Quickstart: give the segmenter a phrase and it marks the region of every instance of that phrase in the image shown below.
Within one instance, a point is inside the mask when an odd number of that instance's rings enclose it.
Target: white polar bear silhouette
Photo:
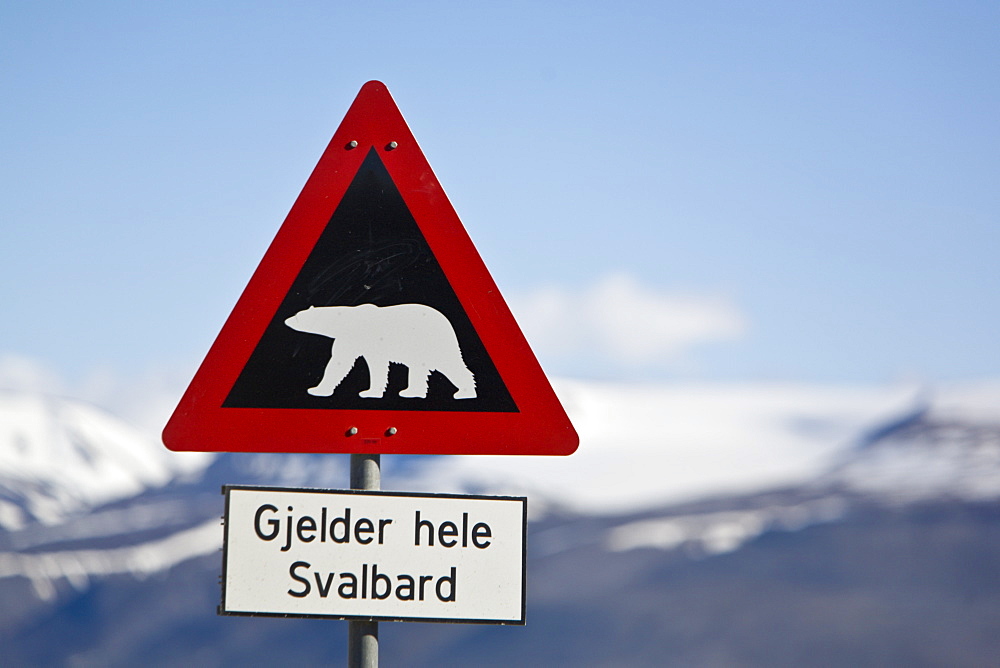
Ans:
[[[359,359],[363,357],[369,369],[370,387],[358,394],[365,398],[382,398],[387,387],[390,361],[408,367],[408,387],[399,392],[399,396],[407,398],[427,398],[429,373],[436,370],[448,378],[457,388],[454,399],[473,398],[477,397],[474,375],[465,365],[454,329],[446,317],[435,309],[421,304],[405,304],[383,307],[369,304],[355,306],[311,306],[286,319],[285,324],[295,330],[334,338],[330,359],[319,384],[307,390],[313,396],[331,396]]]

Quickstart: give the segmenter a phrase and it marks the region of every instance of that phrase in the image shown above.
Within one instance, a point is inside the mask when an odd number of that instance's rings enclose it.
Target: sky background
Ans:
[[[654,381],[938,382],[1000,377],[1000,75],[1000,4],[993,2],[283,2],[10,2],[0,5],[0,215],[0,382],[40,375],[74,389],[144,377],[182,389],[203,357],[361,85],[372,78],[385,82],[548,373],[564,377]]]

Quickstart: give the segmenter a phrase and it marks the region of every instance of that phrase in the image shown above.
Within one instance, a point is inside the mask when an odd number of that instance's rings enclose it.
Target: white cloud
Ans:
[[[0,354],[0,389],[42,394],[62,394],[65,390],[65,384],[58,374],[43,364],[33,359],[9,353]]]
[[[745,317],[731,301],[721,296],[682,294],[661,291],[642,285],[632,276],[621,273],[606,275],[590,286],[578,289],[550,286],[511,299],[512,310],[534,350],[544,362],[587,364],[600,368],[663,368],[682,364],[695,346],[708,342],[739,339],[747,328]]]

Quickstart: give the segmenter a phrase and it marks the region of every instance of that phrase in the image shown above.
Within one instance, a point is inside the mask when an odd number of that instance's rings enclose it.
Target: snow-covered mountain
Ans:
[[[581,436],[581,449],[571,457],[448,457],[384,458],[386,485],[417,491],[460,491],[529,492],[542,502],[585,512],[616,513],[704,496],[748,491],[810,479],[827,467],[832,458],[848,449],[868,430],[912,409],[915,393],[909,388],[834,388],[787,385],[629,385],[561,381],[556,387]],[[70,399],[7,391],[0,395],[0,526],[13,530],[32,520],[52,525],[74,514],[184,478],[200,476],[215,458],[212,454],[168,452],[157,440],[157,435],[143,433],[97,407]],[[301,485],[305,471],[295,472],[296,457],[258,456],[254,466],[273,469],[273,475]],[[329,480],[328,484],[341,487],[346,481]]]
[[[900,503],[934,499],[989,500],[1000,498],[1000,385],[991,383],[944,389],[916,406],[914,411],[884,425],[860,440],[855,448],[840,454],[837,463],[817,481],[818,485],[840,486],[853,491],[872,494]]]
[[[536,511],[552,505],[589,513],[621,513],[706,496],[745,492],[808,480],[825,469],[869,430],[913,410],[915,392],[908,388],[834,388],[786,385],[627,385],[562,381],[556,387],[581,436],[581,449],[571,457],[385,457],[384,486],[413,491],[469,491],[531,494]],[[154,434],[145,434],[95,406],[71,399],[9,391],[0,393],[0,527],[15,531],[33,521],[51,525],[99,506],[164,486],[174,480],[198,478],[216,457],[206,453],[174,453],[165,449]],[[316,468],[313,459],[289,456],[254,456],[252,466],[287,484],[304,484],[305,475]],[[342,488],[346,480],[319,480],[328,485]]]
[[[606,645],[620,642],[618,636],[601,636],[595,621],[651,614],[664,629],[673,627],[674,617],[630,607],[651,595],[668,601],[680,587],[722,567],[747,588],[770,563],[789,570],[773,574],[775,587],[786,587],[817,549],[832,550],[842,558],[827,575],[866,589],[863,574],[882,553],[862,553],[898,534],[940,545],[917,568],[924,578],[943,578],[940,569],[966,568],[955,555],[1000,552],[1000,431],[1000,383],[917,391],[908,387],[865,388],[776,385],[626,385],[556,382],[556,387],[581,436],[581,450],[567,458],[497,457],[383,457],[383,488],[413,491],[527,493],[532,519],[529,540],[529,617],[551,626],[573,609],[581,630],[562,634],[567,653],[601,637]],[[194,617],[220,637],[203,637],[201,651],[222,657],[224,637],[257,622],[214,619],[223,483],[346,487],[349,469],[344,455],[178,454],[92,405],[35,394],[0,394],[0,600],[20,600],[20,605],[0,605],[0,639],[28,663],[60,665],[87,649],[92,663],[129,665],[158,642],[147,625],[106,628],[60,653],[37,637],[83,622],[71,611],[96,596],[112,596],[116,618],[86,624],[118,624],[149,596],[174,602],[156,610],[167,628],[185,629]],[[450,624],[447,632],[402,624],[411,649],[438,635],[459,665],[480,654],[482,638]],[[319,646],[297,626],[253,626],[254,633],[242,640],[263,663],[280,661],[266,649],[268,632],[306,648]],[[731,609],[709,578],[687,603],[709,619]],[[790,610],[820,605],[811,586],[782,590]],[[700,655],[675,665],[718,665],[709,646],[688,638]],[[932,597],[950,621],[964,617],[938,599],[949,597],[948,576]],[[562,665],[608,665],[593,648]],[[1000,590],[979,582],[977,591],[1000,611]],[[908,597],[906,585],[880,594],[894,606]],[[908,564],[912,541],[899,543],[890,557]],[[839,643],[852,643],[851,630],[835,626]],[[181,644],[170,656],[179,661],[192,659]],[[755,642],[733,636],[734,653]],[[442,659],[437,648],[427,656],[428,665]],[[660,665],[633,657],[632,665]],[[843,619],[861,614],[850,606]],[[772,665],[803,665],[790,659]],[[756,665],[731,659],[727,665]]]
[[[743,493],[706,495],[705,499],[672,504],[660,513],[649,513],[634,522],[616,526],[604,537],[607,548],[614,551],[647,548],[674,550],[683,547],[703,555],[728,553],[767,532],[798,531],[808,526],[842,520],[856,505],[873,503],[890,507],[933,502],[995,502],[1000,499],[1000,384],[986,383],[944,388],[911,396],[912,402],[898,405],[897,411],[869,424],[869,428],[858,430],[821,460],[811,474],[773,486],[760,485]]]
[[[581,448],[571,457],[384,457],[383,488],[413,491],[527,494],[533,519],[552,511],[577,515],[645,516],[612,529],[603,539],[610,551],[697,544],[706,554],[730,551],[766,531],[834,520],[844,513],[843,491],[887,493],[893,499],[928,496],[980,498],[1000,495],[1000,468],[996,406],[1000,406],[1000,385],[955,388],[934,396],[905,387],[856,388],[779,385],[633,385],[561,381],[556,387],[581,436]],[[8,392],[0,395],[0,522],[5,530],[0,540],[10,551],[0,555],[0,576],[25,575],[39,592],[51,597],[56,581],[119,573],[161,572],[181,561],[218,549],[216,493],[220,484],[253,482],[286,486],[345,487],[348,474],[345,456],[171,453],[153,439],[94,406],[69,399]],[[799,488],[803,493],[790,501],[758,507],[698,506],[700,499],[743,498],[769,490]],[[99,537],[114,549],[93,551]],[[703,508],[684,515],[676,508]],[[196,491],[203,503],[191,503]],[[659,517],[649,511],[667,508]]]
[[[38,394],[3,391],[0,395],[0,528],[16,530],[34,521],[52,525],[93,508],[164,485],[180,476],[195,474],[206,466],[210,458],[200,455],[174,455],[134,428],[97,407],[78,401]]]

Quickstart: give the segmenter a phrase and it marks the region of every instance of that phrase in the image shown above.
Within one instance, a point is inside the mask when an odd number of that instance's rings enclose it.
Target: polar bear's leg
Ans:
[[[448,378],[459,388],[454,395],[455,399],[477,398],[477,394],[474,376],[463,364],[460,369],[455,369]]]
[[[455,360],[446,368],[439,368],[438,370],[447,377],[449,381],[458,388],[453,397],[456,399],[476,398],[477,396],[474,376],[461,360]]]
[[[326,366],[320,383],[316,386],[307,390],[310,395],[317,396],[331,396],[335,390],[351,370],[357,358],[355,357],[336,354],[336,343],[331,350],[331,357]]]
[[[388,384],[389,364],[389,360],[376,358],[365,356],[369,371],[370,384],[369,389],[360,392],[359,396],[363,398],[382,398]]]
[[[408,365],[408,387],[400,391],[399,396],[406,398],[426,398],[428,390],[428,379],[430,371],[426,366]]]

